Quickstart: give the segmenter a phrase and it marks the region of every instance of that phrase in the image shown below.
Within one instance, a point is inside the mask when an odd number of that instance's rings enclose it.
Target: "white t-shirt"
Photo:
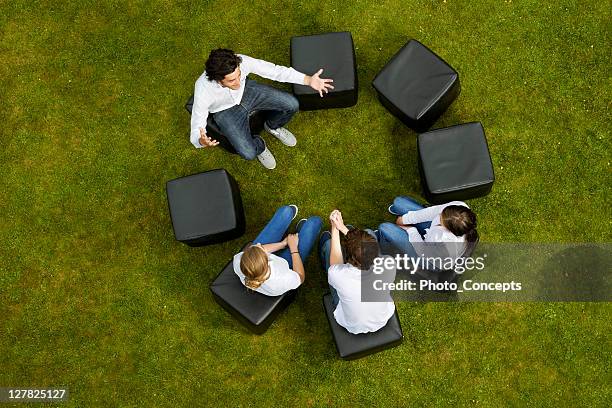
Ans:
[[[300,286],[301,280],[298,273],[289,268],[288,262],[283,258],[273,254],[268,254],[269,262],[270,274],[267,280],[262,283],[255,291],[268,296],[279,296],[290,290],[295,289]],[[243,251],[234,256],[233,261],[234,270],[244,285],[245,283],[245,277],[240,268],[240,263],[243,253]]]
[[[444,209],[450,205],[463,206],[469,208],[466,203],[459,201],[453,201],[445,204],[427,207],[420,210],[411,211],[403,215],[402,219],[404,223],[412,225],[423,222],[431,221],[431,226],[426,231],[424,239],[415,227],[402,228],[408,232],[409,239],[418,255],[422,255],[432,257],[450,257],[454,259],[460,258],[466,250],[466,243],[465,236],[458,237],[443,226],[442,227],[440,216]]]
[[[339,302],[334,312],[334,316],[337,322],[351,333],[355,334],[371,332],[377,331],[386,325],[388,321],[393,315],[395,310],[395,306],[393,301],[387,302],[362,302],[361,297],[361,293],[362,271],[350,264],[341,264],[331,265],[328,271],[328,283],[335,288],[338,294]],[[392,276],[387,276],[388,280],[393,281],[395,277],[395,270],[392,270]],[[369,271],[365,273],[373,273]]]

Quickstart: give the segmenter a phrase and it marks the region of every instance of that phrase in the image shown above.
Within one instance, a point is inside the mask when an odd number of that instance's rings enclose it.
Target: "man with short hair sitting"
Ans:
[[[294,135],[284,127],[299,109],[299,103],[293,95],[246,78],[251,73],[276,81],[310,86],[322,96],[333,88],[331,79],[320,79],[321,69],[311,76],[299,72],[292,68],[281,66],[234,52],[227,49],[216,49],[211,52],[205,66],[206,70],[195,83],[191,122],[191,142],[196,148],[213,147],[220,144],[206,134],[207,117],[211,113],[215,122],[240,156],[248,160],[258,159],[267,169],[275,169],[276,161],[260,136],[251,134],[249,123],[249,115],[254,111],[262,110],[268,112],[263,128],[288,146],[295,146],[297,141]]]
[[[395,305],[389,294],[388,285],[373,295],[371,291],[369,296],[375,296],[371,301],[363,301],[366,288],[376,279],[389,283],[394,281],[396,272],[395,268],[387,269],[378,276],[373,270],[375,264],[382,265],[379,253],[378,243],[373,233],[355,228],[350,229],[345,226],[340,210],[335,210],[330,214],[331,232],[327,231],[322,234],[319,249],[324,268],[328,275],[328,281],[332,295],[332,301],[335,308],[334,315],[337,322],[349,332],[354,334],[374,332],[384,327],[395,312]],[[346,262],[343,256],[340,239],[340,233],[345,236],[345,248]]]

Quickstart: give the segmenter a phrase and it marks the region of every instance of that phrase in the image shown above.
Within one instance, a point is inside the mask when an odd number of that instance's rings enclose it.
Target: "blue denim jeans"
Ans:
[[[287,124],[299,109],[299,103],[293,95],[266,85],[247,79],[244,92],[240,104],[219,112],[214,113],[213,117],[216,123],[240,156],[248,160],[254,159],[265,150],[265,143],[259,135],[252,135],[249,123],[249,115],[254,111],[266,111],[266,124],[273,130]]]
[[[283,206],[277,210],[272,218],[252,243],[266,244],[280,242],[285,236],[294,215],[294,211],[293,207]],[[298,233],[299,237],[298,250],[301,259],[304,263],[312,250],[319,234],[322,225],[322,221],[320,217],[314,216],[307,219],[302,225]],[[291,255],[288,247],[274,253],[285,259],[289,264],[291,269],[293,266]]]
[[[331,240],[329,234],[324,234],[326,235],[322,235],[319,245],[319,252],[324,270],[324,276],[327,282],[327,276],[330,265],[330,256]],[[339,298],[336,289],[332,286],[328,284],[332,298],[332,303],[334,311],[339,302]]]
[[[382,252],[389,255],[402,254],[406,254],[411,257],[419,257],[409,240],[407,232],[395,224],[387,222],[379,225],[379,235]],[[403,215],[411,211],[416,211],[424,208],[421,204],[412,198],[400,196],[395,198],[391,207],[392,212]],[[427,232],[425,230],[431,226],[431,222],[423,222],[415,225],[420,234],[423,235]]]

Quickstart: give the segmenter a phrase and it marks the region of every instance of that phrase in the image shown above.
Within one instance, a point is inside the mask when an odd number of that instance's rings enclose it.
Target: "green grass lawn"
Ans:
[[[307,262],[307,280],[295,301],[263,337],[251,335],[213,302],[208,283],[244,242],[253,238],[280,204],[298,203],[301,215],[326,215],[337,206],[354,225],[373,226],[390,219],[385,208],[396,194],[420,195],[415,136],[380,105],[370,84],[379,69],[410,38],[419,39],[459,71],[463,91],[436,127],[477,120],[485,126],[497,178],[491,195],[468,202],[478,215],[481,239],[488,242],[610,242],[611,3],[595,1],[329,1],[319,2],[268,0],[254,2],[214,1],[0,1],[0,386],[67,386],[71,394],[68,406],[408,406],[531,406],[608,407],[611,400],[611,305],[582,303],[398,303],[406,341],[401,347],[353,362],[339,361],[322,309],[321,296],[326,290],[315,254]],[[183,108],[210,50],[221,46],[287,66],[290,36],[348,30],[355,40],[360,85],[359,102],[354,108],[299,113],[289,127],[299,138],[293,150],[266,136],[279,164],[274,172],[220,150],[195,150],[189,141],[189,116]],[[191,248],[174,241],[165,195],[166,180],[219,167],[226,168],[240,183],[248,224],[244,238],[211,247]]]

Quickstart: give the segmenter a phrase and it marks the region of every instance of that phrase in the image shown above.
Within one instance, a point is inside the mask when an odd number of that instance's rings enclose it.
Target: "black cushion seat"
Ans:
[[[359,334],[354,334],[350,333],[343,327],[337,323],[333,314],[334,310],[331,293],[323,296],[323,303],[325,311],[336,346],[341,359],[350,360],[359,358],[401,345],[403,338],[403,334],[397,310],[384,327],[375,332]]]
[[[218,144],[227,151],[235,154],[237,153],[235,149],[224,134],[222,132],[214,120],[214,114],[208,114],[206,130],[207,135],[220,143]],[[260,134],[264,129],[265,116],[267,111],[252,111],[249,118],[250,123],[251,135]],[[191,115],[195,96],[192,95],[185,105],[185,108]]]
[[[483,196],[490,192],[495,179],[493,167],[484,130],[479,121],[435,130],[418,135],[418,144],[419,166],[425,196],[430,203],[439,204],[455,200],[463,200]]]
[[[313,110],[318,109],[341,108],[353,106],[357,103],[358,95],[358,84],[356,66],[356,60],[352,35],[348,32],[335,32],[322,34],[292,37],[290,43],[291,65],[294,69],[311,76],[323,67],[322,78],[333,79],[334,89],[321,98],[318,92],[305,85],[293,85],[293,92],[299,102],[301,110]]]
[[[452,269],[446,270],[430,270],[422,268],[417,268],[414,274],[418,281],[422,279],[433,283],[456,282],[462,274],[456,272]],[[464,258],[470,258],[475,250],[479,242],[479,237],[477,232],[475,242],[467,243],[465,249],[461,257]]]
[[[171,219],[176,239],[191,246],[200,246],[223,242],[243,236],[245,229],[245,217],[239,188],[233,177],[225,169],[216,169],[171,180],[166,183],[167,196]]]
[[[233,261],[230,261],[218,275],[210,285],[210,289],[216,302],[252,332],[256,334],[261,334],[265,332],[276,318],[294,299],[296,294],[296,290],[291,290],[280,296],[267,296],[256,292],[245,287],[240,280],[234,271],[233,266]]]
[[[377,92],[380,102],[394,115],[409,127],[418,132],[423,132],[430,128],[460,93],[460,85],[458,73],[440,57],[416,40],[411,40],[400,49],[377,75],[373,82],[373,86]]]

